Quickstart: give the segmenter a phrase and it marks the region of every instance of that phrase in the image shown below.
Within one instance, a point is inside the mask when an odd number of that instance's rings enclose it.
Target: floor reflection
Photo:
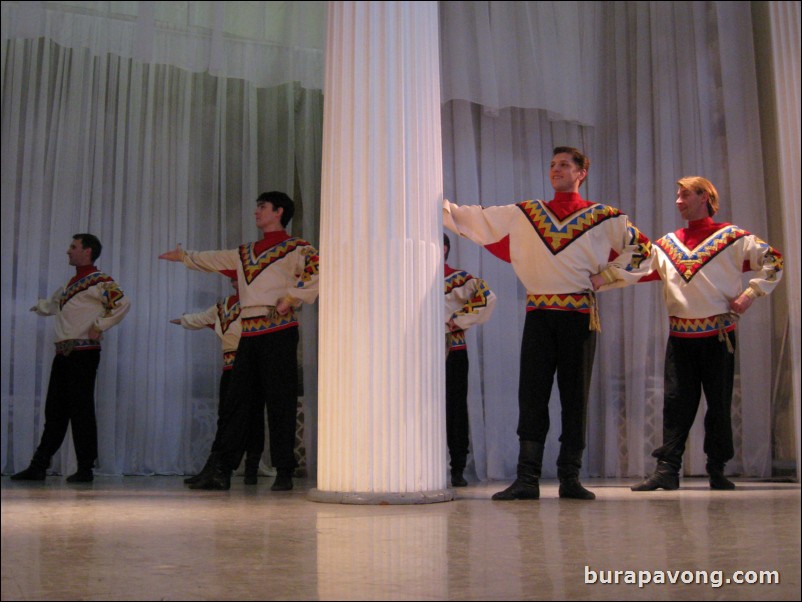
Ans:
[[[599,600],[800,599],[800,485],[739,481],[735,492],[710,492],[704,480],[685,479],[677,492],[632,493],[628,481],[586,480],[598,497],[593,503],[558,499],[556,482],[545,481],[540,501],[490,502],[491,495],[506,484],[495,482],[473,485],[457,492],[457,501],[416,506],[361,506],[310,502],[305,493],[314,483],[304,483],[289,493],[270,493],[268,477],[255,487],[246,487],[236,477],[230,492],[201,492],[186,490],[179,477],[98,477],[92,485],[68,486],[62,478],[49,477],[45,484],[16,483],[2,477],[2,600],[182,599],[187,600],[441,600],[562,599]],[[687,583],[638,585],[624,582],[623,572],[693,571],[727,576],[749,570],[777,570],[782,580],[774,585]],[[605,577],[619,571],[622,576],[619,584],[602,583]],[[596,583],[586,583],[587,575],[597,576]]]

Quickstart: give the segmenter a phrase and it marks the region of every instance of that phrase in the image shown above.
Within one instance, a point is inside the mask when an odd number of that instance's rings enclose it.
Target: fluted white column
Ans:
[[[442,175],[437,2],[329,2],[324,113],[320,251],[319,345],[318,488],[309,493],[312,500],[354,503],[417,503],[453,499],[446,485],[442,240]]]

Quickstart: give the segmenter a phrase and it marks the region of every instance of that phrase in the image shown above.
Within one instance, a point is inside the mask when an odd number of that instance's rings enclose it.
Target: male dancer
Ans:
[[[195,252],[178,248],[160,255],[160,259],[182,262],[189,268],[210,272],[237,270],[241,310],[242,334],[231,377],[224,413],[220,418],[220,449],[211,471],[204,479],[190,485],[194,489],[226,490],[230,488],[231,471],[238,466],[245,450],[253,408],[262,403],[267,405],[271,458],[278,472],[271,489],[278,492],[293,489],[292,474],[297,464],[294,453],[298,382],[297,360],[298,324],[295,313],[302,303],[313,303],[318,293],[318,252],[309,242],[289,235],[285,230],[294,213],[294,202],[283,192],[272,191],[260,195],[256,200],[255,224],[263,233],[263,239],[232,250]]]
[[[737,319],[750,307],[754,300],[772,292],[781,278],[783,263],[780,253],[756,236],[732,224],[712,222],[719,207],[719,193],[710,181],[702,177],[692,176],[679,179],[676,205],[687,226],[656,240],[651,264],[653,271],[646,279],[662,279],[664,295],[670,323],[664,371],[663,445],[652,453],[657,459],[656,469],[647,479],[632,487],[632,491],[673,490],[679,489],[679,472],[687,438],[694,421],[703,389],[707,404],[704,445],[710,488],[720,490],[732,490],[736,485],[724,476],[724,466],[734,455],[731,419],[731,407],[734,373]],[[742,279],[743,272],[757,272],[744,289]]]
[[[205,328],[212,328],[220,339],[223,353],[223,368],[219,386],[219,399],[217,428],[209,457],[199,474],[184,479],[184,483],[191,484],[202,480],[209,472],[214,463],[220,443],[219,436],[220,418],[223,414],[222,407],[226,400],[229,381],[241,335],[240,305],[239,300],[237,275],[235,271],[225,272],[229,278],[235,293],[226,297],[203,312],[184,314],[179,318],[169,321],[190,330],[199,330]],[[246,452],[244,480],[245,484],[257,484],[258,470],[264,446],[264,407],[260,405],[254,407],[254,414],[251,418]]]
[[[548,404],[556,371],[562,411],[561,447],[557,463],[561,498],[592,500],[596,496],[582,486],[579,479],[586,434],[587,406],[598,324],[594,291],[601,283],[619,280],[634,284],[645,272],[640,265],[650,252],[650,243],[618,209],[581,199],[579,188],[587,177],[590,160],[573,147],[556,147],[550,166],[550,179],[556,196],[548,202],[538,200],[503,206],[459,206],[445,200],[443,210],[444,225],[453,231],[483,246],[509,262],[528,293],[527,312],[522,341],[519,384],[519,412],[518,433],[520,444],[517,478],[511,486],[493,496],[493,500],[538,499],[544,446],[549,426]]]
[[[66,286],[58,289],[49,300],[41,299],[30,309],[41,316],[55,315],[55,339],[56,353],[52,366],[45,407],[45,426],[40,443],[27,469],[12,475],[11,480],[44,481],[51,458],[60,447],[71,423],[78,466],[77,472],[67,478],[68,482],[93,482],[93,468],[98,452],[96,419],[94,403],[95,382],[100,358],[102,333],[120,322],[130,309],[130,302],[114,280],[94,265],[102,250],[102,245],[96,236],[88,233],[75,234],[67,252],[70,265],[75,267],[76,273]]]
[[[448,265],[447,261],[450,253],[450,238],[444,234],[445,313],[447,333],[446,382],[446,416],[447,438],[451,464],[451,482],[454,487],[468,486],[463,474],[466,465],[469,446],[469,425],[467,399],[469,366],[465,334],[467,328],[486,322],[490,317],[497,299],[484,280],[475,277],[463,270],[457,270]]]

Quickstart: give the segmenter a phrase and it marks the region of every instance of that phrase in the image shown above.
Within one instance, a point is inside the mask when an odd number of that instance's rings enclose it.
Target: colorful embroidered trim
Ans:
[[[101,346],[99,341],[90,339],[71,339],[67,340],[55,342],[56,352],[57,355],[69,356],[74,351],[100,350]]]
[[[311,244],[300,238],[289,238],[266,250],[260,256],[255,256],[253,250],[256,243],[251,243],[240,246],[239,251],[240,259],[247,284],[251,284],[253,280],[272,264],[284,258],[298,248],[309,247],[307,255],[311,255],[312,262],[308,262],[301,280],[306,283],[318,270],[317,263],[317,255],[313,253]]]
[[[286,315],[282,316],[273,310],[271,313],[265,316],[259,316],[246,318],[242,318],[242,337],[255,336],[266,334],[275,331],[298,326],[298,323],[292,310]]]
[[[588,293],[576,293],[572,294],[531,294],[527,296],[527,302],[526,311],[531,311],[539,309],[576,311],[583,313],[590,313],[595,305],[594,299],[592,295]]]
[[[677,240],[673,234],[661,238],[654,243],[663,250],[670,261],[685,282],[689,282],[705,265],[711,261],[720,253],[739,239],[750,233],[734,226],[728,226],[715,233],[694,249],[688,249]]]
[[[669,336],[689,338],[715,336],[719,334],[720,330],[724,332],[730,332],[736,329],[737,320],[729,314],[723,314],[716,316],[712,316],[704,318],[680,318],[672,316],[669,317]]]
[[[94,272],[82,278],[64,289],[59,300],[59,307],[63,308],[68,301],[77,294],[97,284],[108,282],[113,283],[113,279],[109,276],[101,272]],[[122,296],[121,290],[119,295]]]
[[[471,275],[464,271],[456,271],[445,278],[445,295],[473,280],[477,280],[476,293],[457,311],[455,315],[467,315],[477,313],[487,306],[489,297],[491,292],[486,283],[480,279],[474,279]]]
[[[578,212],[562,223],[558,223],[555,218],[547,210],[544,204],[540,201],[526,201],[517,205],[527,218],[548,249],[555,255],[563,250],[585,233],[608,219],[620,216],[621,212],[612,207],[599,204],[592,205]]]
[[[451,351],[459,350],[467,348],[466,344],[466,340],[465,331],[461,330],[453,331],[447,334],[450,335],[448,339],[448,350]]]
[[[226,298],[220,303],[217,304],[218,316],[220,323],[222,332],[225,333],[232,323],[236,321],[242,311],[238,300],[231,304],[230,305],[231,296]]]

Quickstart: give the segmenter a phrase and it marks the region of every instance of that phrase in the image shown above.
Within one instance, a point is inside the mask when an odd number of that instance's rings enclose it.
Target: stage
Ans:
[[[357,505],[314,503],[306,497],[315,482],[297,479],[292,492],[270,492],[271,477],[260,477],[258,486],[245,486],[241,477],[234,477],[229,492],[202,492],[186,489],[180,476],[97,477],[91,485],[70,485],[61,477],[50,475],[44,483],[21,483],[2,477],[2,600],[627,600],[800,600],[800,485],[735,478],[736,491],[710,491],[706,479],[684,479],[678,492],[633,493],[628,487],[637,480],[586,479],[582,482],[598,496],[591,502],[557,499],[557,481],[543,481],[540,501],[491,502],[491,495],[509,483],[488,481],[456,490],[456,501],[422,505]]]

